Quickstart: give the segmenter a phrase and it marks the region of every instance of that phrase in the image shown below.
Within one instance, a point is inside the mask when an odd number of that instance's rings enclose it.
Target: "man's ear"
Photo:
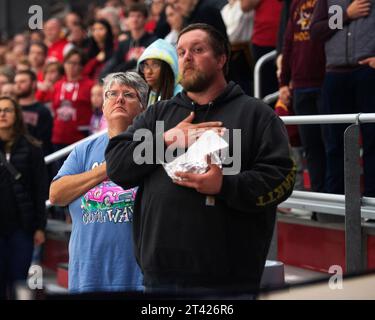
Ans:
[[[227,59],[228,59],[226,55],[222,54],[224,55],[219,56],[218,61],[220,71],[221,70],[222,70],[224,66],[227,61]]]

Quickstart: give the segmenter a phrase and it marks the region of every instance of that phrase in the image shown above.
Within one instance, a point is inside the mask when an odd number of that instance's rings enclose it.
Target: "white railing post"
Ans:
[[[276,50],[274,50],[270,52],[259,58],[255,65],[254,70],[254,97],[260,99],[261,97],[261,70],[264,64],[276,58],[277,54]]]

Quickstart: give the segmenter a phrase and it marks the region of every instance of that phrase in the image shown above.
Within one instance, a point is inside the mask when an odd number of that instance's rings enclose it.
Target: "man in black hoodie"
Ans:
[[[108,177],[123,187],[139,186],[134,210],[134,239],[137,260],[144,274],[146,289],[172,288],[178,292],[198,289],[202,293],[214,292],[220,294],[245,292],[253,294],[258,290],[275,223],[276,206],[290,195],[294,186],[295,168],[289,154],[287,133],[282,122],[269,107],[260,101],[245,95],[238,85],[226,82],[225,73],[229,49],[227,41],[217,30],[205,24],[192,24],[180,33],[177,46],[179,65],[184,91],[170,100],[158,102],[134,120],[133,125],[125,132],[111,139],[106,151]],[[220,133],[224,127],[231,133],[235,129],[241,129],[241,141],[229,140],[229,150],[233,153],[234,142],[240,145],[240,154],[236,154],[241,164],[239,172],[229,169],[225,176],[218,166],[211,164],[205,174],[179,173],[180,181],[171,181],[160,163],[165,160],[154,157],[153,164],[140,164],[139,146],[142,142],[155,149],[160,139],[165,150],[171,143],[187,149],[192,134],[212,129]],[[146,141],[137,141],[138,129],[147,129],[153,133]],[[156,121],[163,121],[166,132],[158,131]],[[176,140],[178,132],[181,138]],[[207,202],[208,195],[211,201]]]

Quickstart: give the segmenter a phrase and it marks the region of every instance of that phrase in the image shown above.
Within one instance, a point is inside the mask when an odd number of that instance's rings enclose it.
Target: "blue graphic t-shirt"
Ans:
[[[112,182],[107,180],[88,191],[69,205],[69,209],[72,219],[72,232],[69,245],[69,291],[73,293],[107,291],[124,291],[143,290],[141,272],[135,260],[132,241],[132,221],[133,207],[136,189],[124,190]],[[59,171],[54,180],[66,175],[72,175],[81,173],[91,170],[105,161],[104,154],[108,141],[108,136],[104,135],[96,139],[78,145],[71,153]]]

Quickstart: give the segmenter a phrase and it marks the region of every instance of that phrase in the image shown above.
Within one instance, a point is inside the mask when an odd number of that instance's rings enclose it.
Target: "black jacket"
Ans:
[[[107,171],[111,180],[125,188],[140,185],[136,199],[134,219],[134,235],[137,259],[144,273],[145,280],[154,279],[161,281],[168,279],[190,286],[223,286],[256,291],[260,281],[273,232],[277,204],[285,200],[292,192],[295,174],[294,164],[290,157],[286,130],[282,122],[267,105],[258,100],[245,95],[238,85],[230,82],[223,93],[214,101],[208,105],[198,106],[189,99],[185,93],[181,93],[170,100],[157,103],[135,119],[132,126],[125,132],[111,139],[106,151]],[[206,196],[192,189],[179,186],[173,183],[160,164],[137,165],[133,156],[133,150],[143,142],[155,147],[157,138],[163,135],[156,131],[156,120],[164,121],[165,131],[175,126],[190,114],[191,110],[196,112],[194,123],[209,121],[222,121],[224,127],[230,130],[232,138],[232,129],[241,129],[241,173],[233,175],[224,175],[222,190],[216,197],[215,206],[205,206]],[[141,128],[147,128],[153,132],[153,138],[147,142],[133,141],[134,131]],[[233,142],[230,138],[230,149],[233,153]]]
[[[10,162],[21,175],[21,179],[17,182],[1,162],[0,167],[0,177],[1,175],[0,188],[1,209],[0,218],[1,222],[0,231],[2,234],[10,232],[18,228],[28,231],[33,232],[38,229],[44,231],[46,224],[46,215],[45,202],[48,197],[48,186],[46,168],[44,161],[42,149],[33,145],[25,137],[21,137],[12,147],[11,151]],[[4,154],[4,143],[0,139],[0,149]]]
[[[51,113],[45,105],[39,102],[34,103],[26,106],[22,106],[22,109],[24,121],[26,123],[29,134],[43,143],[42,147],[44,155],[45,156],[53,152],[51,138],[52,136],[53,118]]]

